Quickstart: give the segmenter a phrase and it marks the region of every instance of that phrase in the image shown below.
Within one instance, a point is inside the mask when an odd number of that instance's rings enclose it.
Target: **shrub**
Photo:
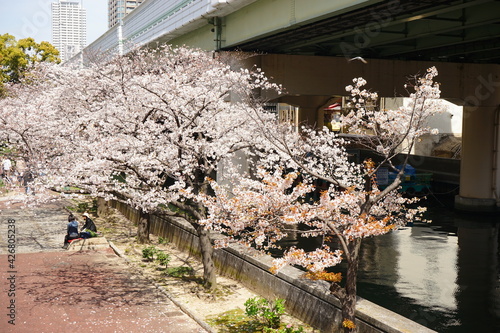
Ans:
[[[164,266],[166,267],[170,261],[171,260],[170,255],[161,251],[157,250],[156,255],[156,259],[159,263],[159,264]]]
[[[154,245],[150,245],[150,246],[143,248],[142,253],[143,258],[147,259],[149,261],[153,261],[154,259],[155,254],[159,251],[158,250]]]
[[[267,299],[259,297],[255,297],[247,300],[244,304],[246,308],[245,312],[249,316],[262,323],[267,327],[276,329],[280,327],[281,320],[281,316],[284,314],[285,310],[284,304],[285,300],[283,299],[277,299],[274,301],[268,301]]]
[[[247,300],[245,303],[246,310],[236,309],[208,318],[210,324],[221,328],[220,332],[230,332],[237,333],[250,332],[273,333],[304,333],[304,327],[300,326],[296,328],[291,324],[287,324],[281,323],[281,317],[284,313],[284,299],[278,299],[272,303],[263,298],[256,297]]]

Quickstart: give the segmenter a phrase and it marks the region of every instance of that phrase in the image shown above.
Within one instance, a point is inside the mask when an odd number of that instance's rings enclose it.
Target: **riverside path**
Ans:
[[[0,195],[0,333],[15,333],[108,332],[146,333],[151,332],[194,333],[207,331],[199,324],[168,299],[166,295],[143,276],[133,273],[125,260],[117,256],[110,247],[90,251],[67,251],[62,248],[66,226],[67,216],[63,201],[53,202],[36,207],[26,208],[19,204],[8,204],[14,193]]]

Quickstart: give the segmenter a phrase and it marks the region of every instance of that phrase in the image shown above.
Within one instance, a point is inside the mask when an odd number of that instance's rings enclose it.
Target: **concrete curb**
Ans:
[[[203,328],[209,333],[216,333],[213,328],[191,311],[186,305],[179,301],[174,298],[164,287],[153,281],[151,281],[155,287],[159,290],[173,302],[177,306],[186,314],[199,324]],[[121,258],[125,260],[129,264],[131,264],[130,260],[110,241],[108,239],[108,242],[113,251]],[[140,275],[145,276],[141,271],[136,269],[135,272]]]

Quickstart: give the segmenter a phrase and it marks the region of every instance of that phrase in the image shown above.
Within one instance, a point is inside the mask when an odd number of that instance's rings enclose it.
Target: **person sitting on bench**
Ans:
[[[81,236],[84,238],[96,237],[97,230],[96,226],[92,219],[90,217],[88,213],[84,213],[83,216],[84,220],[84,224],[81,230]]]
[[[67,249],[69,246],[69,240],[80,238],[80,235],[78,231],[78,223],[75,217],[71,214],[68,217],[67,234],[65,235],[63,248]]]

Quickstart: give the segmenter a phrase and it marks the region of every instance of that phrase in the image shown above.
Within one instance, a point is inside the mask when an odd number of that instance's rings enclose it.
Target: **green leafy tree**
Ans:
[[[60,63],[59,52],[53,45],[45,41],[38,43],[32,38],[26,38],[18,40],[13,36],[9,34],[0,35],[0,97],[5,93],[5,83],[10,82],[19,82],[25,73],[37,63],[42,62],[51,62]]]

